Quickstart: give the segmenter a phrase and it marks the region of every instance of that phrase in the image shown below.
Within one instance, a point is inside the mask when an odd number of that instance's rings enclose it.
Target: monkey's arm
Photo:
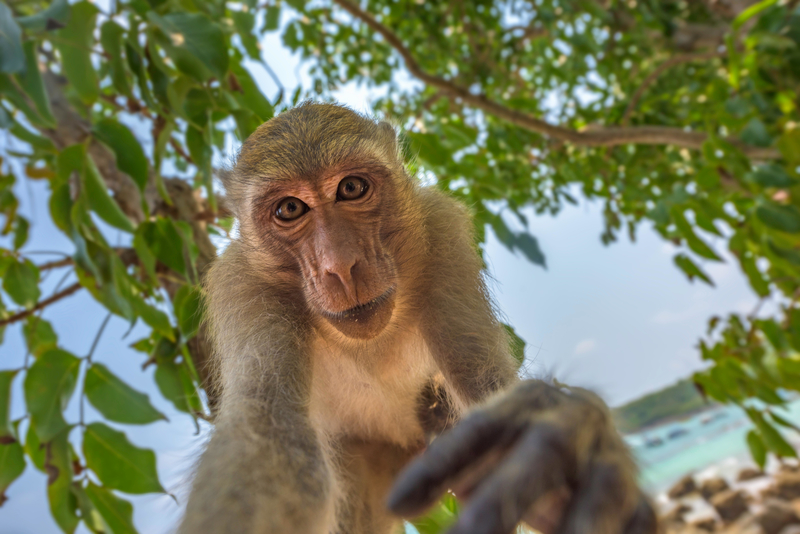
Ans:
[[[509,534],[522,519],[544,533],[648,534],[657,531],[654,513],[638,487],[635,466],[624,443],[612,425],[607,409],[599,398],[583,390],[567,391],[538,380],[518,381],[503,327],[497,320],[481,278],[479,258],[472,249],[471,235],[456,210],[447,210],[446,200],[432,212],[430,227],[449,240],[431,243],[438,262],[425,317],[426,337],[439,366],[456,393],[469,404],[491,399],[465,418],[454,429],[434,440],[423,455],[410,464],[397,480],[389,498],[390,509],[405,516],[420,514],[450,488],[467,503],[450,534]]]
[[[199,465],[180,532],[184,534],[216,534],[227,532],[270,534],[296,533],[326,534],[332,512],[331,479],[327,458],[306,413],[310,384],[310,364],[303,319],[267,288],[259,286],[256,278],[248,275],[246,263],[237,260],[238,244],[234,242],[208,273],[208,317],[214,343],[219,386],[222,392],[213,435]]]

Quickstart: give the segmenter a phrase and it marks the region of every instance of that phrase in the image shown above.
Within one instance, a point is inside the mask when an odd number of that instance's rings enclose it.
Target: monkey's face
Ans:
[[[290,180],[274,182],[265,195],[258,201],[262,227],[267,229],[274,243],[282,244],[286,254],[291,256],[301,278],[301,284],[308,304],[312,311],[349,338],[370,339],[382,332],[392,318],[397,287],[396,267],[391,253],[387,250],[384,237],[391,224],[384,224],[383,207],[391,200],[391,184],[381,166],[367,167],[353,167],[328,173],[311,180]]]

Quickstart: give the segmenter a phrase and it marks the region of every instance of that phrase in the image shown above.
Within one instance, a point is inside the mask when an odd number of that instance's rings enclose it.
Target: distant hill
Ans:
[[[710,403],[706,402],[699,393],[690,379],[683,379],[673,385],[642,397],[612,410],[613,416],[618,429],[625,433],[634,432],[646,427],[677,417],[687,415],[709,407]]]

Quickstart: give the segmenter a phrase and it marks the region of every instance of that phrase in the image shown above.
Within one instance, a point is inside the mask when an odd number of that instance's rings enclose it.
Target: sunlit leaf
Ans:
[[[89,482],[85,490],[89,498],[110,530],[110,534],[134,534],[138,531],[134,527],[132,518],[133,512],[133,508],[129,501],[119,498],[107,489]]]
[[[766,463],[767,450],[762,439],[754,429],[748,432],[746,439],[751,455],[754,460],[763,471]]]
[[[8,266],[3,277],[3,289],[16,303],[26,308],[31,308],[36,304],[40,296],[39,279],[39,269],[29,260],[26,259],[21,261],[15,261]]]
[[[71,85],[85,103],[91,104],[99,97],[99,89],[97,73],[92,63],[93,32],[98,8],[91,3],[84,0],[71,5],[71,14],[65,27],[57,32],[58,38],[54,43],[61,54],[63,70]]]
[[[84,388],[87,399],[105,418],[115,422],[131,424],[145,424],[165,419],[164,415],[157,411],[150,402],[148,396],[133,389],[115,375],[105,366],[99,363],[94,363],[87,369]]]
[[[112,119],[105,119],[95,123],[91,129],[95,137],[111,148],[115,155],[118,168],[132,178],[142,192],[146,186],[148,179],[148,162],[145,154],[139,142],[133,134],[127,127]]]
[[[68,426],[64,419],[63,414],[74,390],[77,380],[80,363],[80,359],[63,350],[57,349],[51,349],[39,357],[31,366],[26,375],[24,383],[24,389],[26,404],[38,437],[43,442],[49,441]]]
[[[156,469],[156,457],[152,450],[138,448],[129,442],[124,433],[115,430],[102,423],[94,423],[87,425],[84,437],[83,450],[87,465],[97,476],[104,486],[129,493],[136,494],[165,491],[159,481]]]

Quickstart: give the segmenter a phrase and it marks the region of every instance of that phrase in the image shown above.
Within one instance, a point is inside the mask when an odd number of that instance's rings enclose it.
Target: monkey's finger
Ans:
[[[658,531],[658,519],[653,507],[647,498],[642,495],[634,512],[624,529],[624,534],[656,534]]]
[[[494,417],[483,411],[478,411],[467,417],[453,429],[434,440],[423,454],[410,463],[397,478],[387,500],[388,509],[399,515],[410,516],[419,514],[436,501],[448,488],[451,483],[461,476],[466,469],[478,461],[485,454],[493,448],[509,443],[520,431],[511,429],[506,421]]]
[[[567,445],[562,430],[550,424],[541,424],[532,428],[522,437],[496,471],[478,487],[469,503],[465,506],[457,521],[448,534],[506,534],[511,533],[537,500],[567,485],[566,473],[570,471]]]
[[[635,514],[640,497],[637,487],[627,474],[625,469],[617,463],[598,461],[591,466],[566,513],[559,534],[582,534],[589,532],[600,534],[618,534],[624,531],[626,525]]]

